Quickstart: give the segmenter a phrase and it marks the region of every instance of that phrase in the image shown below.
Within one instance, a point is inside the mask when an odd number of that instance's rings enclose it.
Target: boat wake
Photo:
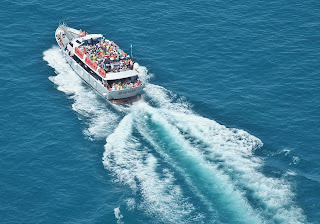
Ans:
[[[141,66],[139,77],[146,83],[144,99],[128,107],[106,104],[94,91],[87,87],[73,71],[65,61],[57,47],[44,51],[44,59],[58,74],[49,78],[57,87],[57,89],[67,94],[69,98],[73,100],[72,109],[78,113],[79,118],[87,122],[87,128],[83,131],[84,135],[91,139],[99,139],[106,138],[105,150],[103,156],[103,166],[114,175],[114,180],[130,187],[135,197],[126,199],[125,206],[128,211],[137,210],[164,223],[266,223],[306,223],[305,217],[302,210],[295,205],[293,192],[289,182],[285,179],[285,175],[281,178],[268,177],[262,172],[263,166],[262,159],[254,155],[254,151],[262,146],[262,142],[257,138],[242,130],[225,127],[212,120],[203,117],[197,114],[191,109],[189,104],[161,86],[154,85],[147,82],[147,70]],[[126,222],[124,217],[121,221]]]

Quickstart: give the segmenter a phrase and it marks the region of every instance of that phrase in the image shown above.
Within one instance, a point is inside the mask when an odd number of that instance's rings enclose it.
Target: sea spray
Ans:
[[[166,223],[186,223],[225,222],[223,215],[232,213],[232,219],[247,223],[268,223],[272,222],[281,223],[305,223],[305,218],[301,209],[296,206],[293,200],[294,196],[289,183],[285,179],[267,177],[262,173],[263,160],[254,155],[254,151],[262,146],[262,141],[242,130],[228,128],[213,121],[198,115],[191,109],[191,105],[163,87],[147,83],[145,87],[145,101],[138,102],[127,108],[112,106],[104,102],[91,89],[86,87],[65,61],[56,46],[44,52],[44,58],[58,75],[49,78],[56,86],[73,100],[72,109],[78,113],[80,119],[84,119],[89,126],[82,132],[91,139],[99,139],[107,137],[103,159],[104,166],[113,173],[115,180],[128,185],[136,195],[131,209],[137,209]],[[141,79],[147,80],[146,69],[141,65]],[[176,181],[180,175],[184,178],[186,184]],[[202,213],[204,206],[211,213]],[[149,146],[140,144],[145,140]]]
[[[114,112],[114,108],[110,108],[106,102],[101,100],[100,96],[98,95],[83,83],[82,81],[72,69],[63,57],[58,47],[54,47],[44,52],[44,60],[46,60],[50,66],[54,68],[57,75],[55,76],[50,76],[49,78],[57,87],[57,89],[65,93],[73,100],[72,109],[78,113],[80,119],[86,121],[88,128],[83,131],[85,135],[90,139],[99,139],[104,138],[111,134],[119,121],[119,116]]]

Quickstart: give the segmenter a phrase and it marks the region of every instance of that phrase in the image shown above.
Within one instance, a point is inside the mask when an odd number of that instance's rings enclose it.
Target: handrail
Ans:
[[[74,36],[70,34],[68,30],[67,31],[67,27],[65,23],[64,23],[60,25],[61,28],[64,32],[69,40],[70,41],[72,41],[74,38]]]

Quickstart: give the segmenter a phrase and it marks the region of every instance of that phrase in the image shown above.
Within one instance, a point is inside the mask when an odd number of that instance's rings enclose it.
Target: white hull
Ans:
[[[69,56],[70,55],[64,54],[66,58],[66,59],[71,67],[82,80],[84,81],[91,87],[95,90],[102,96],[108,100],[112,100],[128,98],[141,94],[141,89],[142,91],[143,86],[135,87],[135,88],[119,90],[115,91],[109,91],[105,88],[101,82],[97,80],[92,76]]]
[[[139,99],[143,86],[144,85],[137,86],[133,88],[109,91],[103,84],[102,81],[95,78],[80,65],[75,61],[73,57],[68,54],[71,52],[69,48],[67,51],[66,47],[71,40],[69,40],[66,35],[59,40],[58,40],[56,34],[56,39],[59,46],[61,50],[67,61],[71,67],[82,80],[93,89],[97,91],[102,97],[111,102],[116,103],[122,103],[118,100],[123,100],[123,102],[127,104],[126,99],[131,99],[135,98]],[[131,70],[133,71],[128,71],[113,73],[109,76],[115,76],[115,75],[120,77],[126,74],[130,74],[130,76],[136,76],[140,73],[135,70]],[[76,36],[78,31],[74,29],[68,28],[73,32],[75,32],[73,36]],[[55,34],[63,32],[59,27]],[[129,103],[136,100],[128,100]],[[73,53],[74,55],[74,48]]]

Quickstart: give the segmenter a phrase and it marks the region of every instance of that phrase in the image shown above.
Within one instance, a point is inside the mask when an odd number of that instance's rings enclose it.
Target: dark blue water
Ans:
[[[0,141],[0,217],[1,223],[320,223],[320,156],[319,152],[320,90],[320,1],[257,1],[231,2],[216,1],[134,2],[102,2],[66,1],[59,3],[48,1],[2,1],[0,14],[1,36],[0,117],[1,130]],[[144,72],[141,77],[146,83],[142,101],[127,108],[110,105],[84,84],[69,67],[55,43],[54,32],[60,22],[65,21],[69,26],[92,33],[101,33],[128,52],[133,43],[133,54]]]

